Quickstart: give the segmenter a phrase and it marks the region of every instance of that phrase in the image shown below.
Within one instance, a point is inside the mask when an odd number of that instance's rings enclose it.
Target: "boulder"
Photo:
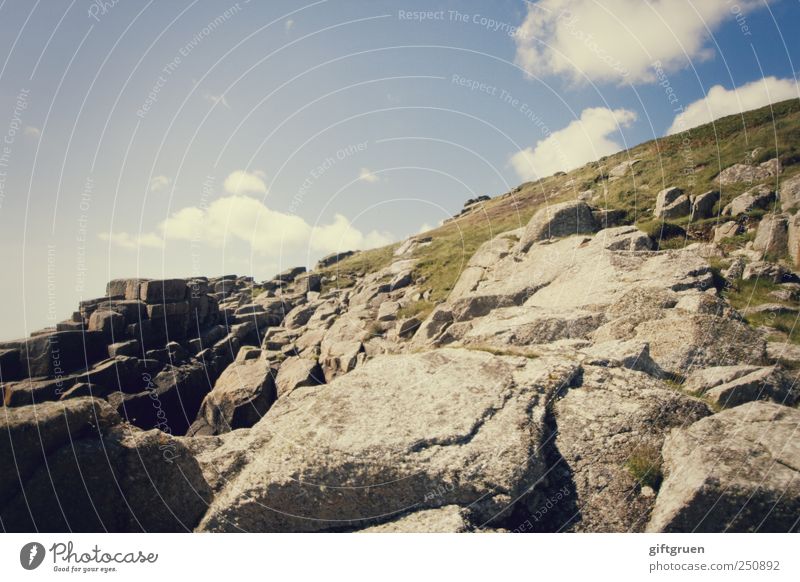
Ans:
[[[647,530],[653,532],[782,532],[797,531],[800,512],[800,447],[796,437],[800,421],[800,410],[766,402],[751,402],[703,419],[687,427],[674,430],[665,441],[663,448],[665,479],[660,489]]]
[[[720,200],[720,195],[719,191],[710,191],[698,195],[691,198],[691,221],[710,217],[715,204]]]
[[[742,182],[750,183],[776,176],[781,172],[780,161],[776,158],[757,165],[741,164],[735,164],[723,170],[717,177],[721,186]]]
[[[319,385],[325,383],[325,379],[317,360],[297,356],[293,356],[286,359],[280,366],[276,377],[277,397],[283,397],[298,388]]]
[[[162,280],[149,280],[141,282],[139,298],[146,303],[170,303],[186,300],[189,296],[191,291],[188,287],[185,279],[164,279]]]
[[[327,255],[319,260],[316,266],[316,270],[320,270],[333,265],[344,259],[349,257],[355,254],[355,251],[344,251]]]
[[[788,253],[795,267],[800,267],[800,213],[797,213],[789,218],[787,222],[787,241]]]
[[[89,320],[88,330],[103,333],[109,342],[124,338],[125,322],[125,317],[118,312],[107,310],[97,310],[92,313]]]
[[[12,348],[0,349],[0,383],[17,380],[23,378],[23,372],[20,360],[21,353],[20,349]]]
[[[714,235],[713,239],[715,243],[719,242],[725,239],[735,237],[740,231],[741,227],[736,221],[728,221],[714,228]]]
[[[5,349],[18,350],[22,375],[26,377],[58,377],[87,367],[107,357],[106,338],[103,332],[91,331],[53,331],[23,339],[0,343],[0,350]]]
[[[416,511],[385,523],[359,530],[359,533],[465,533],[473,529],[467,518],[467,510],[454,504],[439,508]]]
[[[547,400],[557,390],[571,383],[578,372],[578,367],[516,357],[502,357],[476,351],[443,349],[425,353],[378,357],[326,386],[297,389],[276,403],[262,421],[252,428],[241,445],[252,461],[235,474],[229,475],[198,529],[202,531],[313,531],[367,527],[414,506],[418,511],[450,505],[469,506],[478,524],[502,522],[515,507],[526,506],[546,468],[541,443],[547,431],[545,420]],[[227,446],[203,460],[208,465],[233,456]]]
[[[653,213],[655,217],[668,220],[685,216],[689,214],[692,206],[689,197],[683,193],[681,189],[674,187],[670,187],[659,192],[656,199],[656,204]]]
[[[0,458],[8,452],[9,457],[1,462],[17,469],[0,477],[0,517],[5,531],[14,532],[166,532],[189,531],[196,525],[211,499],[212,495],[196,461],[182,443],[158,431],[143,432],[121,423],[119,416],[103,401],[90,398],[78,398],[62,402],[36,405],[35,412],[27,408],[15,409],[0,417],[0,430],[10,438],[11,447],[0,447]]]
[[[291,283],[299,276],[306,273],[306,268],[302,266],[290,268],[275,276],[273,280],[284,284]]]
[[[753,243],[753,249],[762,253],[766,256],[781,257],[786,253],[788,242],[788,216],[779,214],[771,214],[764,217],[759,224],[756,237]]]
[[[730,216],[735,217],[755,209],[767,209],[771,203],[775,200],[775,192],[766,185],[761,185],[751,189],[735,198],[727,205],[722,209],[722,216]]]
[[[198,418],[211,428],[211,434],[221,434],[233,430],[252,426],[262,418],[277,397],[274,374],[269,362],[259,349],[247,347],[241,350],[232,364],[225,369],[215,383],[213,388],[206,396],[199,411]]]
[[[789,406],[794,405],[800,398],[800,386],[797,386],[797,378],[793,378],[781,370],[773,367],[763,367],[709,388],[703,393],[706,399],[719,407],[731,408],[749,402],[760,400],[768,400]]]
[[[561,531],[566,530],[600,532],[642,531],[647,524],[654,500],[647,490],[658,485],[660,477],[660,448],[671,428],[685,426],[708,415],[710,411],[704,403],[668,388],[661,382],[642,373],[620,368],[585,366],[583,376],[553,404],[553,431],[556,436],[550,460],[553,469],[549,479],[553,493],[566,487],[567,493],[556,507],[545,513],[545,523],[539,523],[540,531]]]
[[[779,191],[782,211],[787,212],[795,210],[800,208],[800,174],[796,174],[789,179],[783,180],[780,184]]]
[[[521,248],[525,251],[536,242],[552,238],[563,237],[583,233],[596,232],[597,226],[590,208],[585,202],[580,201],[576,202],[568,202],[547,206],[537,211],[526,227],[520,242]]]

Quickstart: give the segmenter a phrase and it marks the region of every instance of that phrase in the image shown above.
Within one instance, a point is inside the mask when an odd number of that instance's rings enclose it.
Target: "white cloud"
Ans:
[[[285,31],[288,32],[294,27],[295,21],[292,19],[288,19],[285,23]]]
[[[116,246],[127,249],[150,248],[163,248],[163,238],[153,233],[146,233],[137,235],[124,232],[113,232],[109,233],[100,233],[98,237],[102,240],[107,241]]]
[[[150,191],[155,192],[166,190],[171,183],[171,179],[169,177],[162,175],[158,175],[153,177],[150,183]]]
[[[221,103],[225,108],[230,109],[230,107],[226,99],[225,95],[215,95],[207,93],[204,95],[204,99],[211,102],[215,104]]]
[[[418,234],[426,233],[434,228],[430,224],[426,222],[421,225],[417,233]]]
[[[534,148],[529,147],[513,155],[511,159],[511,163],[521,180],[531,180],[548,176],[558,171],[568,171],[603,156],[619,151],[623,146],[609,137],[622,126],[627,126],[636,120],[636,113],[625,109],[590,108],[583,111],[579,120],[572,121],[566,128],[554,132],[544,139],[538,142]]]
[[[527,16],[515,34],[516,62],[531,74],[543,75],[548,74],[564,75],[575,81],[584,81],[586,77],[594,81],[635,82],[654,81],[652,64],[659,60],[665,70],[674,70],[686,66],[689,60],[705,59],[713,54],[708,44],[708,30],[712,31],[724,21],[734,21],[733,6],[737,7],[742,15],[776,0],[738,0],[734,3],[729,0],[611,0],[540,0],[528,3]]]
[[[25,136],[38,138],[41,134],[41,130],[37,127],[31,126],[25,126],[23,132]]]
[[[339,251],[373,248],[391,243],[394,239],[390,234],[373,231],[364,233],[354,227],[347,218],[339,214],[335,215],[333,222],[327,225],[312,226],[300,217],[271,210],[259,200],[243,195],[230,195],[215,200],[207,208],[187,207],[176,212],[158,226],[161,235],[154,233],[135,236],[124,233],[105,234],[100,237],[124,248],[136,248],[140,246],[153,246],[154,241],[168,240],[187,241],[195,244],[199,242],[215,248],[222,248],[226,245],[237,241],[247,243],[255,253],[263,257],[278,257],[284,252],[305,249],[322,254]]]
[[[267,187],[264,181],[265,175],[262,171],[249,172],[242,170],[237,170],[228,175],[223,185],[225,190],[231,194],[267,194]]]
[[[667,133],[674,134],[712,121],[728,115],[737,114],[773,103],[789,99],[800,97],[795,80],[767,77],[730,90],[720,85],[713,86],[705,97],[688,105],[681,114],[677,115]]]
[[[359,180],[371,183],[377,182],[381,179],[367,168],[361,168],[359,176]]]

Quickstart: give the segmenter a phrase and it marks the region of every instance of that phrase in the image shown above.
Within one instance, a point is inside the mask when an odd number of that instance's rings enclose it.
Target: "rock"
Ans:
[[[111,359],[117,356],[127,356],[136,357],[141,355],[141,350],[139,341],[136,339],[129,340],[111,344],[108,347],[108,354]]]
[[[454,504],[439,508],[417,511],[396,519],[392,521],[360,530],[360,533],[462,533],[470,531],[472,528],[469,523],[464,509]]]
[[[781,265],[766,261],[756,261],[747,264],[743,270],[742,275],[742,280],[747,280],[758,279],[772,282],[778,284],[789,282],[794,282],[797,278],[796,276]]]
[[[212,496],[197,463],[181,443],[158,431],[143,432],[120,423],[119,417],[102,401],[90,398],[77,398],[62,402],[37,405],[35,414],[27,408],[15,409],[0,417],[0,430],[10,438],[12,446],[0,448],[0,457],[9,454],[3,466],[15,466],[17,470],[0,476],[0,517],[5,531],[14,532],[46,531],[53,532],[162,532],[191,530],[198,522]]]
[[[289,312],[284,319],[283,324],[287,329],[295,329],[306,325],[319,307],[320,307],[320,303],[316,302],[312,302],[307,304],[296,307]]]
[[[421,323],[419,319],[415,317],[411,317],[398,321],[395,328],[397,336],[400,338],[407,338],[413,335],[419,327]]]
[[[739,234],[741,228],[739,224],[734,221],[728,221],[714,228],[714,235],[713,239],[715,243],[728,238],[731,238]]]
[[[526,494],[543,477],[545,468],[541,443],[546,431],[544,420],[549,394],[573,381],[578,368],[522,358],[493,356],[484,352],[445,349],[412,355],[380,356],[324,387],[300,388],[278,401],[263,420],[250,430],[246,447],[252,459],[218,494],[198,529],[202,531],[310,531],[365,527],[410,507],[423,511],[449,505],[470,506],[477,523],[500,523],[513,508],[527,504]],[[207,465],[232,454],[223,448],[203,461]]]
[[[279,398],[288,394],[298,388],[319,385],[324,383],[325,379],[321,369],[316,360],[295,356],[288,358],[281,364],[276,378],[277,396]]]
[[[720,407],[732,408],[741,404],[758,400],[768,400],[789,406],[794,405],[800,397],[800,387],[796,387],[797,379],[792,379],[780,370],[771,367],[757,369],[748,374],[737,377],[725,383],[720,384],[707,390],[704,395],[709,401]]]
[[[778,215],[772,214],[763,217],[758,227],[756,237],[753,243],[753,249],[762,253],[767,256],[780,257],[786,253],[788,242],[788,217],[785,215]]]
[[[653,532],[783,532],[796,531],[800,505],[800,446],[795,438],[800,422],[800,411],[773,403],[752,402],[703,419],[686,428],[677,429],[666,439],[663,449],[665,476],[647,530]]]
[[[581,350],[588,358],[583,362],[588,365],[607,367],[620,367],[643,372],[658,379],[666,375],[650,356],[649,344],[645,342],[627,341],[612,341],[594,344],[590,347]]]
[[[722,216],[730,216],[735,217],[757,208],[766,210],[775,199],[774,191],[764,184],[751,189],[735,198],[727,205],[722,209]]]
[[[257,423],[266,413],[277,397],[274,375],[267,360],[259,349],[247,347],[241,350],[232,364],[225,369],[216,382],[213,389],[205,396],[198,415],[212,430],[212,434],[221,434],[237,429],[250,427]]]
[[[696,220],[710,217],[715,204],[720,200],[720,193],[717,191],[710,191],[696,196],[691,199],[691,220],[694,221]]]
[[[767,342],[767,353],[769,358],[773,361],[786,361],[792,363],[800,363],[800,346],[786,342]]]
[[[626,160],[615,166],[609,171],[608,175],[609,179],[617,179],[622,177],[626,175],[631,168],[642,161],[638,159],[633,159],[631,160]]]
[[[178,366],[168,365],[153,377],[148,374],[143,375],[145,390],[135,394],[114,393],[109,396],[109,401],[117,410],[121,416],[132,424],[144,429],[157,428],[163,432],[173,435],[183,435],[196,418],[202,402],[211,389],[210,382],[214,382],[214,375],[209,376],[209,370],[200,362],[194,362]]]
[[[789,218],[787,222],[788,231],[787,232],[787,241],[788,253],[795,267],[800,267],[800,212]]]
[[[18,350],[21,368],[24,374],[33,377],[58,377],[87,367],[107,357],[106,339],[102,332],[63,331],[59,332],[54,331],[28,338],[0,343],[0,349]]]
[[[552,491],[566,488],[567,494],[551,511],[546,512],[542,531],[574,530],[600,532],[642,531],[647,523],[654,500],[637,494],[641,486],[658,482],[660,470],[658,452],[671,427],[679,427],[707,416],[711,412],[705,404],[668,388],[663,383],[639,372],[624,369],[585,366],[582,379],[563,393],[553,406],[553,429],[556,436],[549,464],[553,469],[550,478]]]
[[[23,378],[23,370],[20,361],[21,354],[19,349],[0,349],[0,383],[17,380]]]
[[[683,389],[694,394],[702,394],[715,387],[732,381],[762,369],[762,367],[750,365],[735,365],[731,366],[722,366],[694,369],[686,378]]]
[[[182,301],[186,300],[190,292],[185,279],[164,279],[162,280],[150,280],[141,282],[139,298],[143,301],[149,304],[154,303],[158,303],[162,304]]]
[[[727,185],[742,182],[746,182],[750,183],[758,181],[778,175],[781,170],[779,160],[776,158],[757,165],[735,164],[723,170],[717,177],[720,185]]]
[[[780,185],[779,190],[782,212],[788,212],[800,208],[800,174],[796,174],[788,179],[782,181]]]
[[[656,205],[653,214],[655,217],[668,220],[688,215],[691,209],[691,203],[688,196],[686,196],[680,188],[672,187],[663,190],[658,193],[656,200]]]
[[[588,205],[584,201],[568,202],[547,206],[537,211],[526,227],[520,243],[522,249],[527,250],[533,243],[551,238],[555,238],[596,231],[597,226]]]
[[[342,260],[351,256],[355,254],[355,251],[345,251],[343,252],[333,253],[326,256],[320,259],[317,263],[315,269],[320,270],[335,264]]]
[[[291,283],[299,276],[307,272],[305,266],[299,266],[290,268],[275,276],[273,280],[284,284]]]
[[[381,304],[378,310],[377,317],[378,321],[391,321],[395,319],[401,307],[399,303],[394,301],[386,301]]]
[[[311,292],[321,292],[322,288],[321,281],[321,276],[317,273],[303,273],[296,278],[294,282],[294,286],[298,292],[306,293]]]
[[[124,336],[125,322],[124,316],[114,311],[98,311],[93,312],[89,320],[89,330],[99,332],[105,335],[109,342],[116,339],[120,339]]]

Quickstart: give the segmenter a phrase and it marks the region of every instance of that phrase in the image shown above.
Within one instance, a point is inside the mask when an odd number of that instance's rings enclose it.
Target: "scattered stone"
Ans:
[[[656,205],[653,214],[656,217],[668,220],[688,215],[691,209],[691,203],[689,198],[680,188],[672,187],[663,190],[658,193],[656,200]]]

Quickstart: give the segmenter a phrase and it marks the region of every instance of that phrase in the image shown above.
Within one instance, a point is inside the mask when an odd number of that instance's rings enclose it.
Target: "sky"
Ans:
[[[4,276],[0,278],[0,340],[21,337],[70,316],[80,300],[103,296],[106,281],[119,277],[174,277],[237,274],[263,279],[294,265],[309,265],[331,251],[379,247],[425,230],[458,213],[467,198],[504,193],[520,183],[576,167],[610,153],[729,115],[800,95],[796,78],[800,65],[800,3],[796,0],[661,0],[420,1],[348,0],[286,1],[0,0],[0,239]]]

